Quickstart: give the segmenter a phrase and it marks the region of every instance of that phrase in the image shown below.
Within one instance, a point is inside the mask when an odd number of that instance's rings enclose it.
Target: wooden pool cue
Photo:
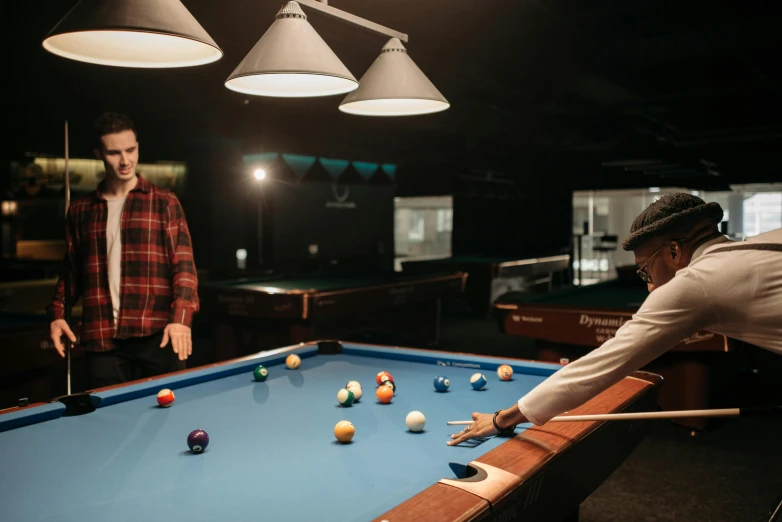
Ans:
[[[69,246],[66,233],[66,251],[64,271],[64,314],[65,320],[69,327],[71,326],[71,304],[70,300],[71,290],[71,271],[69,250]],[[70,202],[69,163],[69,141],[68,122],[66,119],[64,130],[65,154],[64,171],[65,212],[66,228],[68,218]],[[71,341],[66,334],[65,340],[66,376],[66,394],[71,396]]]
[[[571,415],[563,415],[552,418],[548,422],[579,422],[602,421],[633,420],[658,419],[670,419],[688,417],[737,417],[782,415],[782,406],[769,406],[765,407],[754,407],[719,409],[691,410],[666,411],[608,414]],[[471,425],[475,421],[449,421],[446,425]]]

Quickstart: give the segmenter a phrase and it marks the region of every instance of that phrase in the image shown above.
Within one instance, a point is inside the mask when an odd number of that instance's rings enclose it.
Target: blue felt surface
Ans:
[[[495,373],[484,370],[490,384],[485,391],[474,391],[468,383],[474,369],[346,354],[303,358],[301,370],[287,370],[283,364],[270,365],[270,378],[264,383],[253,382],[251,370],[177,389],[175,406],[165,409],[157,408],[154,394],[113,404],[81,417],[64,417],[0,433],[0,519],[12,521],[84,521],[192,520],[363,521],[377,516],[445,477],[452,477],[448,462],[467,463],[505,441],[494,438],[473,446],[449,447],[445,443],[456,428],[445,426],[448,420],[469,419],[471,411],[490,412],[508,406],[544,379],[541,375],[521,375],[518,370],[512,382],[500,382]],[[380,369],[392,372],[398,391],[391,405],[376,403],[374,377]],[[351,379],[360,380],[365,391],[361,402],[349,408],[338,406],[336,392]],[[194,455],[187,451],[186,436],[192,429],[206,429],[212,441],[204,454]],[[353,422],[357,430],[353,443],[341,446],[333,437],[333,427],[342,418]],[[417,435],[406,430],[405,417],[411,410],[421,410],[427,417],[426,431]],[[435,376],[443,374],[452,379],[451,391],[437,394],[431,385]],[[349,352],[361,353],[361,346],[347,346]]]

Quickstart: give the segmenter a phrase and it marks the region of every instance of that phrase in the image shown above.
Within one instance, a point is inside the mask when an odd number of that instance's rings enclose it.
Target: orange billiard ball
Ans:
[[[498,367],[497,372],[499,378],[503,381],[508,381],[512,379],[513,374],[513,370],[511,366],[505,364]]]
[[[384,404],[390,403],[394,395],[394,392],[392,388],[388,386],[381,386],[377,389],[376,394],[378,401]]]
[[[172,405],[175,400],[175,396],[172,390],[168,389],[163,389],[158,392],[157,397],[157,401],[160,407],[168,407]]]

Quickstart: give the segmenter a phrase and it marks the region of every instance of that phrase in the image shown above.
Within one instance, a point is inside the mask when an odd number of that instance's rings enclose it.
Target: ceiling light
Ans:
[[[250,52],[229,77],[225,84],[229,89],[251,95],[278,97],[310,97],[342,94],[352,91],[359,86],[355,78],[307,21],[307,17],[297,2],[289,1],[278,13],[274,22]]]
[[[124,67],[151,68],[165,68],[195,66],[218,61],[222,56],[222,51],[179,0],[80,0],[52,30],[43,42],[43,47],[49,52],[68,59],[95,64]]]
[[[429,114],[449,109],[450,104],[412,60],[400,40],[392,37],[382,49],[381,53],[361,79],[359,88],[348,95],[340,105],[339,110],[350,114],[373,116],[399,116]]]

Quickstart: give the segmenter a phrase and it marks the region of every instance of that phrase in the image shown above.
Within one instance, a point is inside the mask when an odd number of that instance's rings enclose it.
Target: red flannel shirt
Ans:
[[[100,187],[87,197],[75,201],[71,204],[66,222],[66,239],[71,265],[71,302],[75,303],[81,295],[83,312],[80,342],[87,350],[106,351],[112,349],[112,340],[152,335],[161,331],[171,322],[191,326],[193,314],[199,309],[197,289],[198,280],[194,262],[190,235],[181,205],[173,193],[159,189],[139,176],[136,187],[128,194],[121,213],[121,270],[119,314],[115,325],[107,271],[107,201],[100,196]],[[57,284],[52,304],[48,309],[50,319],[64,319],[64,281],[62,275]]]

